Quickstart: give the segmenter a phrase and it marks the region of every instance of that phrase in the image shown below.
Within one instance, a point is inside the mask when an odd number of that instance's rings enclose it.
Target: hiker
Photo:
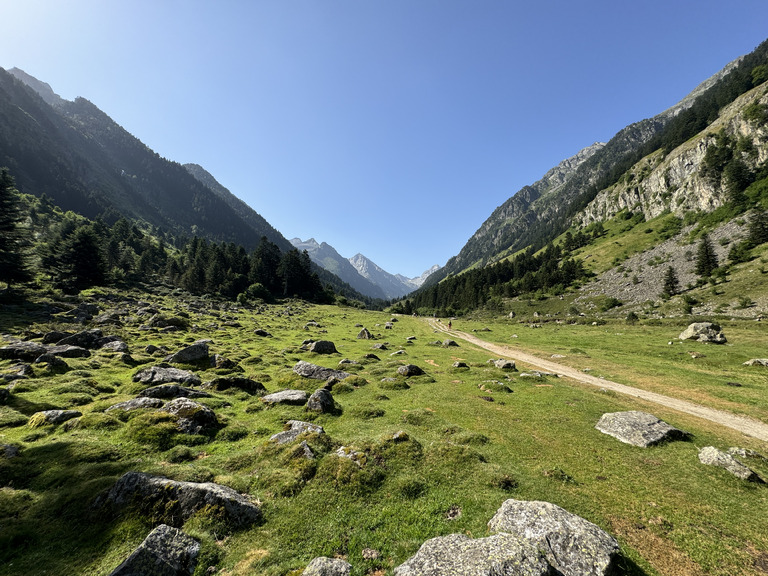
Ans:
[[[449,329],[453,328],[452,327],[452,323],[453,322],[449,321],[448,326]]]

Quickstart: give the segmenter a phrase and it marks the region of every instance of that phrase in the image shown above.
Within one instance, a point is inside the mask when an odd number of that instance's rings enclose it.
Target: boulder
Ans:
[[[31,365],[24,363],[19,363],[9,367],[10,372],[0,374],[0,378],[8,382],[16,380],[30,378],[36,376]]]
[[[402,366],[398,367],[397,372],[399,375],[407,377],[422,375],[425,373],[420,367],[412,364],[407,364]]]
[[[192,344],[165,358],[166,362],[170,363],[193,364],[204,361],[208,361],[209,357],[209,348],[208,346],[211,342],[211,340],[198,340]]]
[[[222,391],[232,388],[236,388],[253,395],[261,396],[266,393],[266,389],[262,383],[245,377],[220,377],[208,382],[203,387],[210,388],[217,391]]]
[[[73,334],[71,332],[57,331],[51,331],[46,333],[45,333],[42,339],[43,344],[51,344],[58,343],[62,339]]]
[[[87,349],[79,346],[65,345],[58,344],[54,346],[49,347],[47,353],[57,357],[68,358],[85,358],[91,356],[91,352]]]
[[[679,336],[679,340],[695,340],[701,342],[709,342],[717,344],[723,344],[727,342],[726,338],[719,325],[709,322],[700,322],[690,324]]]
[[[372,345],[372,349],[380,350],[384,351],[388,350],[388,347],[386,343],[377,343]]]
[[[192,576],[195,570],[200,550],[200,543],[180,530],[162,523],[153,530],[128,558],[109,574],[112,576]]]
[[[300,390],[285,390],[278,392],[261,397],[261,401],[267,404],[279,404],[298,405],[302,406],[307,403],[308,397],[307,392]]]
[[[333,354],[338,352],[333,342],[325,340],[319,340],[311,343],[308,348],[310,352],[321,354]]]
[[[457,361],[453,363],[452,367],[455,368],[469,368],[469,365],[465,362],[461,361]]]
[[[294,420],[290,420],[286,423],[287,429],[270,437],[270,441],[275,442],[280,445],[292,442],[298,438],[302,434],[306,432],[321,434],[325,434],[324,430],[321,426],[306,422]]]
[[[66,345],[77,346],[89,349],[96,349],[100,347],[99,343],[103,336],[103,332],[98,329],[91,329],[79,332],[61,339],[56,343],[59,345]]]
[[[219,509],[234,528],[247,527],[262,520],[261,508],[231,488],[210,482],[200,483],[176,481],[161,477],[138,472],[126,472],[116,483],[104,497],[97,500],[95,506],[110,506],[121,507],[135,504],[158,515],[162,515],[165,523],[177,526],[181,525],[199,510],[207,507]]]
[[[333,412],[335,408],[334,400],[330,392],[324,388],[320,388],[313,393],[309,398],[306,405],[306,409],[316,412],[325,413]]]
[[[742,480],[758,483],[765,483],[759,475],[736,459],[732,455],[719,450],[712,446],[708,446],[700,449],[698,454],[699,460],[702,464],[715,466],[723,468],[738,478]]]
[[[510,499],[505,501],[487,525],[492,532],[506,533],[525,541],[536,549],[542,551],[550,564],[565,576],[605,576],[616,572],[619,552],[619,546],[616,540],[596,525],[549,502],[533,501],[521,501]]]
[[[235,371],[243,372],[243,369],[235,362],[219,354],[215,354],[210,357],[210,363],[211,367],[224,370]]]
[[[26,341],[21,341],[0,347],[0,359],[19,360],[30,362],[33,361],[43,354],[47,353],[47,347],[39,343]]]
[[[497,368],[506,371],[516,371],[516,365],[514,361],[507,359],[497,359],[492,361],[493,365]]]
[[[342,559],[323,557],[319,557],[312,560],[307,566],[303,572],[303,576],[350,576],[352,567],[351,564]]]
[[[205,392],[186,387],[179,386],[174,384],[163,384],[145,389],[138,396],[155,399],[171,399],[181,397],[194,398],[211,397],[211,395]]]
[[[156,409],[161,407],[164,405],[164,401],[158,398],[150,397],[139,397],[113,405],[106,409],[105,412],[120,410],[127,412],[139,409]]]
[[[177,427],[182,433],[189,434],[203,434],[212,430],[218,427],[218,420],[214,412],[209,408],[193,401],[185,397],[178,397],[165,404],[162,409],[178,418]]]
[[[359,339],[373,339],[373,335],[371,333],[367,328],[363,328],[358,334],[356,338]]]
[[[255,335],[262,337],[272,337],[272,334],[265,330],[261,329],[256,329],[254,332]]]
[[[668,441],[688,439],[690,435],[688,433],[675,428],[652,415],[641,411],[629,411],[625,412],[606,413],[599,420],[595,428],[604,433],[614,437],[625,443],[641,447],[647,447]]]
[[[44,353],[34,360],[34,364],[47,364],[49,369],[55,371],[65,371],[69,369],[69,366],[66,361],[60,358],[49,353]]]
[[[743,363],[743,365],[748,366],[761,366],[768,367],[768,358],[754,358],[756,359],[751,359]]]
[[[20,449],[18,446],[9,444],[0,444],[0,456],[6,459],[11,459],[20,456]]]
[[[71,419],[82,416],[81,412],[73,410],[47,410],[34,413],[29,419],[28,424],[31,427],[37,427],[45,425],[59,425]]]
[[[301,376],[313,379],[322,380],[327,380],[332,377],[341,380],[350,376],[350,373],[323,367],[304,361],[299,361],[293,368],[293,372]]]
[[[120,340],[115,340],[110,342],[105,343],[102,347],[103,350],[119,353],[129,352],[129,347],[124,341]]]
[[[455,341],[450,339],[446,339],[446,340],[442,342],[442,346],[445,347],[459,347],[459,344]]]
[[[507,534],[498,534],[485,538],[473,539],[463,534],[451,534],[428,540],[420,547],[416,554],[394,569],[395,576],[553,576],[558,574],[544,557],[537,549],[518,537]]]
[[[138,371],[133,377],[133,381],[142,383],[155,385],[167,383],[176,383],[190,385],[201,385],[201,379],[192,372],[175,368],[162,366],[153,366]]]

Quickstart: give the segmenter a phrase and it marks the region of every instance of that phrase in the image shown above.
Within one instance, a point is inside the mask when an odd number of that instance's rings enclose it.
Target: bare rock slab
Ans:
[[[299,390],[282,390],[284,391],[277,392],[261,397],[261,401],[267,404],[281,404],[298,405],[303,406],[307,402],[309,394],[305,391]]]
[[[168,383],[175,383],[189,385],[201,385],[201,380],[197,375],[192,372],[171,367],[157,366],[153,366],[138,371],[133,377],[133,381],[145,384],[156,385]]]
[[[198,511],[205,507],[214,507],[220,509],[233,527],[238,528],[250,526],[261,521],[262,513],[259,507],[231,488],[210,482],[200,483],[176,481],[161,477],[138,472],[127,472],[116,483],[102,500],[97,501],[96,506],[109,505],[120,507],[137,504],[144,509],[151,510],[155,513],[162,512],[164,522],[173,526],[179,526]]]
[[[127,559],[111,572],[110,576],[192,576],[195,570],[200,550],[200,543],[180,530],[162,523],[153,530]]]
[[[312,560],[303,572],[303,576],[350,576],[352,567],[351,564],[342,559],[323,557],[319,557]]]
[[[647,447],[669,441],[686,439],[690,437],[688,433],[675,428],[651,414],[639,411],[629,411],[625,412],[606,413],[602,416],[594,428],[627,444],[642,447]]]
[[[508,534],[497,534],[486,538],[472,539],[463,534],[453,534],[427,540],[414,555],[394,570],[395,576],[547,576],[556,576],[558,573],[537,549],[518,537]]]
[[[294,441],[302,434],[306,432],[320,434],[325,434],[324,430],[321,426],[302,421],[290,420],[286,423],[287,429],[282,432],[275,434],[270,437],[270,441],[276,442],[279,445],[289,443]]]
[[[551,503],[538,501],[521,501],[510,499],[505,501],[487,525],[491,531],[511,534],[526,541],[537,550],[543,551],[549,563],[564,576],[606,576],[614,573],[617,568],[619,549],[618,541],[594,524]]]
[[[350,373],[338,370],[323,367],[304,361],[298,361],[293,368],[293,372],[301,376],[313,379],[322,380],[327,380],[330,378],[335,378],[338,380],[342,380],[350,376]]]
[[[701,463],[707,465],[711,465],[723,468],[738,478],[742,480],[759,483],[765,483],[763,479],[756,473],[731,455],[712,446],[708,446],[700,449],[698,456]]]

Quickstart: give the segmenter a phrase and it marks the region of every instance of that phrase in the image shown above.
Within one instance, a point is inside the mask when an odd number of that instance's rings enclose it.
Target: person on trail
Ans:
[[[452,323],[453,322],[449,321],[448,326],[449,329],[453,328],[452,327]]]

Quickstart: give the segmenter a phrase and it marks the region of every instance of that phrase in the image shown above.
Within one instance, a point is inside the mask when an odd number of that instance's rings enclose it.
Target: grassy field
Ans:
[[[430,537],[452,533],[486,536],[486,523],[505,499],[548,500],[599,525],[620,540],[626,575],[761,574],[768,572],[768,487],[741,482],[723,470],[699,464],[697,448],[738,446],[768,453],[760,442],[701,420],[562,379],[526,379],[488,365],[489,353],[464,344],[447,348],[422,318],[401,317],[388,329],[389,314],[292,302],[255,309],[182,296],[134,293],[101,305],[129,310],[122,326],[103,329],[126,340],[136,364],[127,366],[117,355],[101,351],[86,359],[66,359],[72,370],[56,375],[37,370],[37,377],[17,382],[6,406],[0,406],[0,443],[21,447],[21,457],[0,461],[0,574],[109,574],[143,539],[155,523],[132,509],[106,518],[91,503],[125,471],[138,470],[182,480],[213,481],[233,487],[262,504],[265,520],[257,526],[235,532],[217,518],[200,514],[187,521],[183,529],[204,544],[198,574],[213,565],[221,575],[298,574],[311,559],[319,555],[347,557],[356,575],[389,573]],[[683,328],[677,322],[656,326],[614,324],[574,326],[545,323],[537,329],[505,319],[454,322],[459,330],[490,328],[480,336],[558,360],[611,379],[766,420],[768,372],[740,366],[745,359],[764,356],[768,337],[757,323],[739,322],[723,325],[732,347],[670,344]],[[143,351],[149,343],[173,351],[201,338],[211,338],[210,350],[237,362],[246,375],[262,382],[270,392],[292,387],[312,392],[323,383],[296,376],[291,369],[299,359],[335,368],[344,357],[359,363],[343,366],[355,376],[333,387],[338,413],[317,416],[299,407],[266,408],[257,397],[238,391],[219,392],[201,402],[214,409],[223,427],[212,437],[173,435],[154,412],[138,411],[119,418],[104,411],[112,404],[135,397],[144,387],[131,381],[136,370],[162,360]],[[693,435],[692,440],[645,449],[625,445],[593,428],[602,413],[636,409],[648,411]],[[0,334],[42,333],[53,328],[81,329],[59,316],[47,320],[43,303],[33,297],[0,310]],[[305,437],[318,458],[305,460],[292,444],[279,447],[268,441],[290,419],[312,420],[328,433]],[[147,319],[136,316],[140,299],[188,322],[189,330],[172,333],[140,329]],[[70,425],[32,428],[26,421],[34,412],[52,407],[80,409],[84,416]],[[320,356],[299,349],[305,339],[331,339],[340,353]],[[341,445],[363,453],[363,467],[333,454]],[[395,370],[406,362],[422,367],[426,375],[404,379]],[[768,480],[768,463],[752,458],[748,464]],[[204,382],[224,373],[217,369],[195,369]],[[378,337],[374,342],[355,338],[363,325]],[[253,335],[257,327],[271,332],[271,339]],[[8,371],[14,362],[0,360],[0,372]],[[371,350],[372,344],[387,342],[388,350]],[[455,361],[466,362],[470,368],[453,368]],[[691,349],[705,356],[693,359]]]

